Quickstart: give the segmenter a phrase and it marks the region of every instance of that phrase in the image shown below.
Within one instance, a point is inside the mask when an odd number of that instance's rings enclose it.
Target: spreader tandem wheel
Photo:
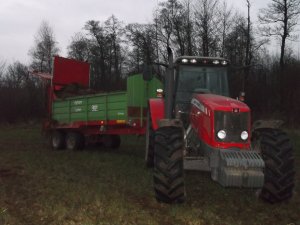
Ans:
[[[52,149],[57,150],[61,150],[65,148],[65,133],[61,131],[56,130],[52,132],[51,137],[51,145]]]
[[[291,198],[293,194],[293,190],[295,182],[294,159],[293,150],[289,139],[287,135],[282,131],[278,129],[263,129],[265,130],[260,130],[258,135],[260,144],[260,150],[265,163],[265,183],[260,193],[260,197],[268,202],[273,203],[281,202],[287,200]]]
[[[81,133],[77,132],[68,132],[66,138],[66,145],[67,149],[72,150],[81,150],[83,149],[85,145],[85,141],[84,137]]]
[[[154,153],[154,187],[157,201],[167,203],[179,203],[184,202],[185,198],[184,176],[183,165],[183,151],[184,145],[182,128],[176,127],[162,127],[157,130],[155,134]]]

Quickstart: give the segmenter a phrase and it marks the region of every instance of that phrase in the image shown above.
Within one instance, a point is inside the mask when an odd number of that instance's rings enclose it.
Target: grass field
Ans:
[[[155,225],[203,225],[216,224],[225,225],[246,224],[253,225],[258,224],[285,225],[300,224],[300,189],[297,185],[293,199],[287,203],[270,205],[256,198],[254,190],[238,189],[226,189],[211,181],[209,173],[191,172],[186,173],[187,199],[186,203],[179,205],[169,205],[157,203],[154,197],[152,186],[152,171],[145,168],[143,158],[144,142],[143,138],[129,137],[123,140],[122,146],[118,151],[92,147],[82,152],[62,151],[51,151],[45,146],[41,137],[39,127],[19,126],[0,126],[0,225],[89,225],[116,225],[120,224]],[[291,130],[290,134],[294,143],[296,154],[297,184],[300,180],[300,132]]]

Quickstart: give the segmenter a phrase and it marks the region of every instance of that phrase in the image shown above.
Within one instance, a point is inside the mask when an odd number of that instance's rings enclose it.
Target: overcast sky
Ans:
[[[29,49],[33,46],[34,41],[34,37],[40,25],[43,20],[47,21],[53,29],[57,41],[61,50],[60,55],[66,57],[66,48],[70,41],[72,36],[77,32],[81,31],[86,21],[91,20],[95,20],[104,21],[113,14],[120,20],[126,23],[134,23],[132,22],[144,23],[151,22],[153,13],[157,4],[160,0],[0,0],[0,61],[4,60],[8,63],[18,60],[27,64],[30,60],[28,53]],[[256,19],[258,9],[266,6],[269,0],[251,0],[252,4],[252,18]],[[246,5],[245,0],[227,0],[228,4],[240,9],[240,11],[246,13]]]

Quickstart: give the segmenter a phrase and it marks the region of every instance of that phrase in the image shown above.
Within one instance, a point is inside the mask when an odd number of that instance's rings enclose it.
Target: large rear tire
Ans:
[[[278,129],[264,129],[254,133],[254,137],[258,140],[259,145],[259,149],[264,160],[265,164],[264,175],[265,173],[265,182],[263,187],[260,192],[260,197],[264,200],[271,203],[276,203],[284,201],[292,198],[295,182],[294,159],[293,150],[289,139],[287,135],[282,131]]]
[[[147,118],[146,137],[146,141],[145,158],[146,166],[149,168],[153,168],[154,164],[154,139],[155,133],[152,127],[152,124],[150,112],[148,112]]]
[[[184,146],[183,133],[182,128],[176,127],[162,127],[157,130],[155,134],[154,153],[154,187],[157,201],[167,203],[180,203],[184,202],[185,198],[184,174],[183,165],[183,154]]]

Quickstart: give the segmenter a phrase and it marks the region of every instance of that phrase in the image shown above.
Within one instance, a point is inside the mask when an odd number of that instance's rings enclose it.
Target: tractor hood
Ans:
[[[244,103],[240,101],[231,98],[213,94],[195,94],[193,95],[192,104],[193,104],[197,106],[197,102],[201,104],[198,106],[204,106],[214,111],[218,110],[224,111],[228,111],[237,110],[240,112],[246,112],[250,111],[249,107]]]

